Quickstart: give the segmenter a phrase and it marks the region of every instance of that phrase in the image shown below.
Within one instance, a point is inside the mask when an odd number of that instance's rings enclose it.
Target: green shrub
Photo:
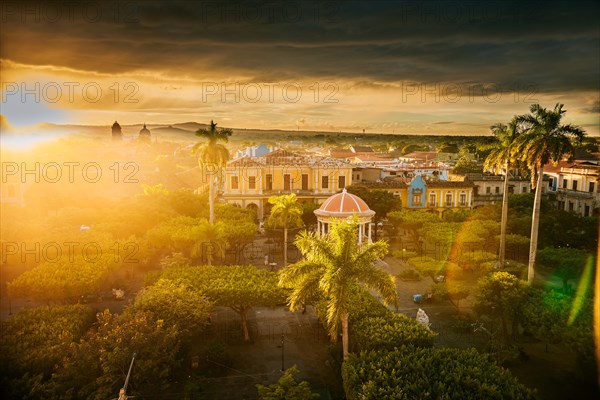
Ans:
[[[418,281],[422,280],[420,275],[416,270],[412,269],[407,269],[402,271],[397,275],[399,279],[407,281]]]
[[[436,334],[409,317],[399,314],[394,314],[390,312],[388,316],[384,317],[372,317],[366,318],[355,325],[353,332],[355,343],[361,350],[382,349],[392,350],[403,345],[419,347],[432,347]]]
[[[534,399],[534,393],[516,380],[507,370],[489,362],[474,349],[464,350],[457,349],[411,348],[404,347],[393,351],[383,350],[373,350],[351,355],[342,367],[342,375],[347,399],[352,400],[360,399],[365,400],[388,399],[400,400],[425,399],[468,400]]]

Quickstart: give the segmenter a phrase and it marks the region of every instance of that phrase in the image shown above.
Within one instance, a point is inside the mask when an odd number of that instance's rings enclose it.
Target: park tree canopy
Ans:
[[[229,307],[241,316],[242,332],[245,340],[250,340],[247,322],[247,312],[254,307],[259,306],[270,307],[285,303],[285,291],[278,286],[277,274],[250,266],[220,266],[216,267],[206,266],[199,266],[195,267],[179,267],[166,270],[163,274],[164,279],[180,280],[203,292],[215,305]]]

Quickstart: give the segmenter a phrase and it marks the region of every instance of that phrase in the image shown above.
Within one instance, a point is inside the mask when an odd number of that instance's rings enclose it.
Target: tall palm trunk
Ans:
[[[284,234],[283,253],[283,262],[285,268],[287,265],[287,257],[288,237],[288,229],[287,224],[284,224]]]
[[[500,242],[498,263],[498,267],[503,268],[505,265],[506,234],[507,227],[508,209],[508,199],[509,195],[508,191],[509,183],[509,163],[507,162],[505,166],[505,174],[503,188],[503,195],[502,210],[501,221]]]
[[[543,172],[543,165],[541,165],[538,170],[538,174],[534,202],[532,218],[532,222],[529,254],[528,273],[528,284],[532,285],[534,280],[536,256],[537,252],[539,223],[542,192]]]
[[[215,217],[214,212],[214,185],[215,177],[214,177],[211,172],[209,179],[209,222],[210,224],[214,224]]]
[[[348,346],[348,313],[345,309],[341,314],[342,330],[342,338],[343,356],[343,360],[346,361],[348,357],[349,353]]]

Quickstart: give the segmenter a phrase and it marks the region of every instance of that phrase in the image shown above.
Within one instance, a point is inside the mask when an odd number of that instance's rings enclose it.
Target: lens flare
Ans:
[[[587,259],[585,267],[582,275],[579,281],[575,298],[572,305],[568,321],[569,326],[573,324],[577,318],[579,314],[587,296],[588,292],[592,286],[594,279],[595,261],[594,257],[590,255]]]

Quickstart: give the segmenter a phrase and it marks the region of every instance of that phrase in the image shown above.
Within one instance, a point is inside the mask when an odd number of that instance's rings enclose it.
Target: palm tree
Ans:
[[[575,145],[585,137],[585,133],[583,129],[572,124],[562,125],[561,120],[566,110],[563,110],[563,104],[556,104],[553,110],[548,110],[535,103],[530,108],[530,114],[516,117],[516,121],[524,126],[524,133],[519,136],[517,149],[521,159],[531,172],[531,181],[532,189],[535,188],[535,194],[532,221],[528,269],[528,284],[532,284],[534,279],[540,212],[544,166],[550,162],[556,165],[560,160],[566,157],[572,159]]]
[[[382,258],[388,252],[388,244],[383,241],[359,244],[357,239],[358,221],[335,223],[327,236],[320,236],[315,232],[302,231],[295,242],[305,259],[281,270],[279,276],[281,285],[292,289],[287,301],[292,311],[297,310],[320,294],[327,300],[327,320],[330,337],[335,341],[341,323],[344,361],[348,356],[348,311],[351,299],[350,294],[354,288],[361,286],[380,293],[386,305],[397,305],[397,295],[394,277],[376,267],[373,262]]]
[[[228,138],[232,135],[232,129],[217,128],[217,124],[211,121],[209,130],[203,129],[199,129],[195,135],[206,139],[207,143],[197,143],[192,150],[193,154],[198,154],[200,167],[201,167],[203,176],[207,173],[209,181],[209,223],[213,224],[215,219],[214,210],[215,191],[214,187],[216,178],[219,176],[222,169],[226,164],[230,157],[229,151],[224,145],[218,142],[228,142]]]
[[[272,206],[269,218],[269,224],[271,224],[283,227],[284,235],[283,257],[284,267],[287,266],[288,229],[291,227],[297,227],[302,225],[303,208],[297,201],[296,193],[287,195],[275,196],[270,197],[268,201]]]
[[[497,266],[504,267],[505,261],[506,236],[508,212],[508,194],[509,172],[514,163],[516,142],[521,132],[515,119],[514,119],[507,125],[500,123],[495,124],[490,128],[495,137],[495,142],[491,150],[484,163],[484,169],[504,174],[503,195],[501,225],[499,253]]]

